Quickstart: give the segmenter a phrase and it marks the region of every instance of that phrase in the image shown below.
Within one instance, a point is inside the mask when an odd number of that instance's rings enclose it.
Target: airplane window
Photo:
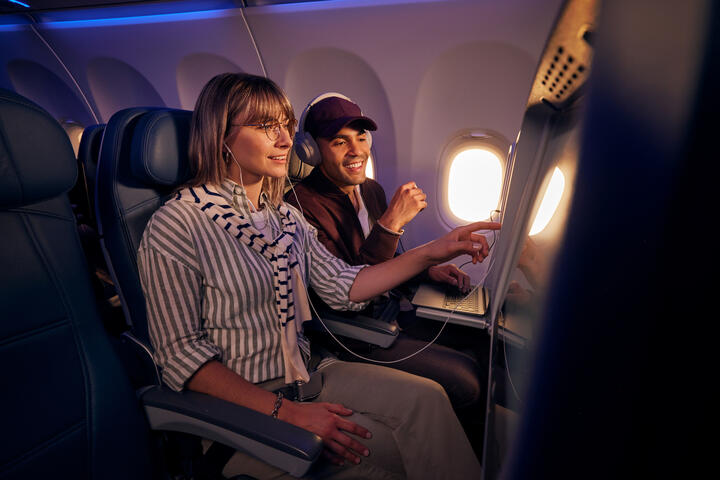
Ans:
[[[367,178],[375,179],[375,173],[374,164],[373,160],[372,155],[370,155],[366,164],[366,168],[365,173]]]
[[[497,207],[500,196],[502,184],[502,167],[500,158],[492,151],[480,148],[471,148],[460,152],[453,158],[450,168],[448,190],[448,201],[449,207],[453,214],[465,221],[475,221],[489,218],[492,211]]]
[[[555,167],[549,184],[541,202],[539,208],[532,225],[529,235],[533,236],[543,231],[553,216],[561,200],[565,185],[565,179],[561,170],[557,167]]]
[[[489,219],[493,211],[497,209],[501,198],[506,157],[509,145],[500,135],[467,130],[461,133],[449,142],[442,155],[441,162],[445,166],[444,174],[440,179],[440,190],[444,199],[442,211],[443,215],[450,226],[475,221]]]

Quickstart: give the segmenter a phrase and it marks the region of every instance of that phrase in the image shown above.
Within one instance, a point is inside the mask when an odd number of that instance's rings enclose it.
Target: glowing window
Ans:
[[[500,157],[493,151],[482,148],[467,148],[458,152],[451,161],[448,179],[448,206],[453,215],[464,221],[470,222],[490,218],[492,211],[497,208],[502,186],[503,167]]]
[[[532,226],[529,235],[535,235],[543,231],[550,221],[554,214],[560,202],[564,190],[565,182],[564,176],[560,169],[555,167],[551,180],[544,195]]]
[[[365,173],[367,178],[375,179],[375,175],[374,164],[373,160],[372,155],[370,155],[367,160]]]

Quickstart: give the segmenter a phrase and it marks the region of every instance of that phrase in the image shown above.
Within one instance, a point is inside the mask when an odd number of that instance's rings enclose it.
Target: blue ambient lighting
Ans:
[[[30,5],[29,5],[18,0],[8,0],[8,2],[22,6],[26,8],[30,8]]]
[[[121,25],[148,24],[214,18],[226,15],[232,15],[237,6],[235,0],[185,0],[143,4],[118,5],[109,7],[91,8],[79,10],[66,10],[38,12],[35,17],[39,25],[49,28],[76,28]]]
[[[35,14],[37,25],[49,29],[63,29],[148,24],[209,19],[236,15],[240,8],[235,0],[188,0],[135,5],[120,5],[113,7],[94,8],[74,10],[39,12]],[[308,0],[296,2],[286,2],[261,6],[249,7],[248,10],[298,12],[338,8],[358,8],[370,6],[378,6],[397,5],[409,3],[434,3],[442,0]],[[0,31],[15,30],[22,30],[29,22],[23,20],[7,19],[6,23],[0,20]],[[10,2],[29,7],[18,0],[7,0]]]
[[[110,18],[101,18],[78,20],[61,20],[42,23],[43,27],[54,29],[76,28],[89,27],[132,25],[194,20],[216,18],[232,15],[232,12],[228,10],[210,10],[208,11],[202,11],[171,13],[156,14]]]

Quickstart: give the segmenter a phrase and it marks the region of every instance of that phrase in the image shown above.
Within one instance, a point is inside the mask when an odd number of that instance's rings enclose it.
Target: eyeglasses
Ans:
[[[294,128],[295,122],[293,121],[288,121],[284,122],[253,124],[236,124],[232,123],[231,126],[250,126],[254,127],[263,128],[266,134],[270,141],[275,142],[279,138],[281,129],[285,129],[287,132],[289,128]]]

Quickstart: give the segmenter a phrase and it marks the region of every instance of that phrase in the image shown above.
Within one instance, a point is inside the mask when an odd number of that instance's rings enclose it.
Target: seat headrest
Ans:
[[[296,153],[294,147],[290,153],[288,167],[288,175],[291,180],[294,183],[301,181],[311,173],[314,168],[313,166],[306,163],[301,160]]]
[[[96,167],[98,162],[100,147],[103,133],[106,126],[105,124],[97,124],[86,127],[81,138],[78,151],[78,158],[86,167],[89,165]]]
[[[13,208],[31,204],[54,197],[70,190],[75,183],[77,175],[77,166],[73,148],[67,135],[59,123],[42,108],[25,98],[11,91],[0,89],[0,206],[4,209]]]
[[[131,150],[131,170],[134,177],[147,185],[174,186],[182,184],[189,180],[190,172],[188,154],[189,135],[192,112],[184,110],[162,109],[151,111],[143,115],[139,120],[133,134]]]

